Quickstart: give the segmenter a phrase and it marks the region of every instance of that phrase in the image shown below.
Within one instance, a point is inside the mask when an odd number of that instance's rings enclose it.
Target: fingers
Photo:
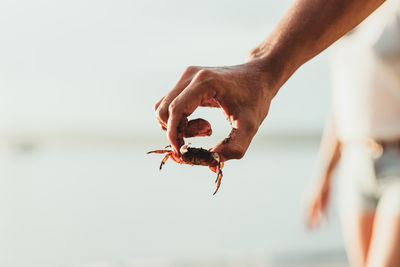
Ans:
[[[161,119],[161,118],[158,114],[158,109],[160,105],[165,98],[165,96],[163,97],[156,103],[154,108],[156,113],[156,117],[162,130],[166,130],[166,125]]]
[[[202,101],[201,106],[206,107],[218,107],[216,108],[220,107],[219,103],[214,99],[206,99]]]
[[[187,124],[183,129],[183,136],[184,138],[197,137],[210,136],[212,133],[212,128],[210,123],[206,120],[199,118],[198,119],[190,120]],[[166,130],[167,128],[162,125],[161,126],[162,130]]]
[[[177,83],[171,91],[159,101],[156,103],[155,108],[156,116],[159,122],[161,127],[166,130],[168,122],[169,116],[169,107],[171,103],[190,83],[195,74],[198,72],[199,68],[190,66],[191,67],[187,67],[180,78]]]
[[[154,109],[156,112],[158,108],[162,101],[164,100],[165,96],[161,98],[155,105]]]
[[[233,159],[241,159],[245,154],[251,142],[251,141],[258,129],[256,122],[251,118],[247,118],[244,116],[245,118],[240,120],[236,123],[237,127],[234,127],[228,137],[218,144],[213,150],[219,154],[221,158],[221,162]]]
[[[215,97],[215,91],[206,81],[209,79],[211,74],[206,70],[201,70],[196,75],[191,82],[171,103],[168,110],[169,114],[167,126],[167,135],[170,143],[175,152],[179,155],[179,149],[184,143],[183,139],[184,135],[184,130],[188,127],[187,118],[195,109],[201,105],[203,99],[211,99]]]

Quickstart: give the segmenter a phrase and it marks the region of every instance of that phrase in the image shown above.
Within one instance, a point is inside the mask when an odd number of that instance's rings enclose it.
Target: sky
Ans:
[[[175,83],[185,68],[190,65],[211,66],[231,65],[243,63],[249,51],[265,38],[289,5],[291,1],[262,1],[256,0],[243,2],[219,1],[94,1],[90,0],[76,1],[1,1],[0,6],[0,86],[0,135],[35,135],[84,134],[141,135],[160,134],[152,107]],[[259,131],[263,133],[277,132],[304,133],[320,132],[329,106],[330,85],[327,55],[323,54],[306,64],[285,84],[272,104],[269,117]],[[216,131],[225,130],[228,126],[222,112],[203,110],[193,116],[211,117]]]

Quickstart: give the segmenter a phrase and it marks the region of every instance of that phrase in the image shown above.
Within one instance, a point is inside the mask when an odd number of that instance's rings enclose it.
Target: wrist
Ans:
[[[318,180],[322,180],[328,182],[330,182],[332,179],[332,171],[331,171],[328,169],[321,169],[316,172],[316,177]]]
[[[295,64],[293,64],[294,60],[289,57],[288,54],[281,53],[280,51],[275,51],[271,45],[263,43],[258,47],[252,50],[249,55],[249,58],[246,64],[254,65],[260,73],[264,81],[267,82],[269,88],[274,96],[295,71],[299,67]]]

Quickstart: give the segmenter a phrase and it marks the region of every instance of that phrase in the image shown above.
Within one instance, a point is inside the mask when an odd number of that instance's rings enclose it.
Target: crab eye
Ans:
[[[180,152],[181,154],[185,154],[188,150],[188,145],[185,145],[180,148]]]
[[[218,162],[220,162],[220,157],[218,153],[216,152],[212,152],[212,155],[213,159],[217,161]]]

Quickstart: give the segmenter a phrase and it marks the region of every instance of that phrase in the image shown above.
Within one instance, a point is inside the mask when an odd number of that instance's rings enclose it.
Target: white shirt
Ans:
[[[388,0],[353,31],[338,41],[332,48],[331,56],[333,96],[333,111],[339,138],[343,141],[357,141],[369,138],[380,140],[400,139],[400,1],[394,0]]]

